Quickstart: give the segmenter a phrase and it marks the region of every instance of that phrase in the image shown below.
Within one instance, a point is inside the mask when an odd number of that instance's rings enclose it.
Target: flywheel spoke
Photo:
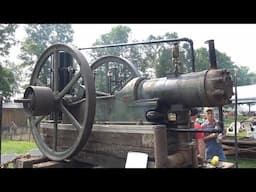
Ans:
[[[37,85],[41,86],[45,86],[45,84],[43,82],[42,83],[40,79],[37,79],[36,82]]]
[[[38,118],[36,118],[35,123],[36,126],[38,126],[38,125],[45,117],[46,116],[41,116]]]
[[[54,115],[54,126],[53,141],[53,147],[54,151],[57,151],[57,145],[58,131],[58,112],[55,112]]]
[[[54,66],[53,64],[54,68],[54,75],[53,73],[54,79],[54,93],[57,93],[58,91],[59,74],[59,65],[58,52],[59,51],[55,50],[53,56],[53,60]]]
[[[62,90],[62,91],[57,94],[56,98],[59,99],[63,97],[71,88],[78,80],[81,76],[80,70],[72,79]]]
[[[80,124],[75,118],[67,109],[61,101],[60,105],[61,111],[66,114],[69,119],[76,129],[79,131],[82,129]]]

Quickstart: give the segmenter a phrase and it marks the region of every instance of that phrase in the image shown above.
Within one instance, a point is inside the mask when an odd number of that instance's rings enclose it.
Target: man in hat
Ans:
[[[205,134],[204,138],[203,138],[206,145],[206,159],[209,160],[213,158],[213,156],[218,156],[220,161],[226,161],[226,157],[223,150],[221,142],[220,143],[217,137],[218,137],[218,133],[205,133]],[[206,108],[205,111],[206,119],[204,123],[202,124],[202,128],[213,129],[219,129],[219,124],[216,119],[215,121],[214,115],[214,111],[213,108]]]

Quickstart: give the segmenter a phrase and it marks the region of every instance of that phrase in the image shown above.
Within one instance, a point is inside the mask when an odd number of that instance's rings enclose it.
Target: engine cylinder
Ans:
[[[137,99],[147,99],[158,98],[162,101],[167,104],[181,104],[188,107],[218,106],[224,105],[229,103],[233,93],[232,89],[233,84],[230,75],[226,70],[218,69],[219,70],[213,69],[215,70],[209,70],[184,74],[174,77],[168,77],[155,79],[145,80],[141,81],[138,87],[137,92]]]

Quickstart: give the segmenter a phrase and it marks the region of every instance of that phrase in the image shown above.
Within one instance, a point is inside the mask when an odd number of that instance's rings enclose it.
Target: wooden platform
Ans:
[[[240,145],[249,145],[253,146],[254,144],[256,147],[256,139],[255,139],[248,137],[238,137],[237,139],[237,143]],[[233,136],[226,136],[225,139],[223,139],[222,143],[225,144],[234,144],[235,142],[235,137]]]
[[[235,164],[230,162],[219,162],[219,165],[218,166],[214,166],[210,164],[205,165],[207,166],[203,166],[200,168],[220,168],[224,169],[229,168],[235,168]]]
[[[252,138],[246,137],[238,138],[237,139],[237,152],[241,155],[248,156],[246,157],[251,157],[255,158],[256,156],[256,140]],[[222,146],[226,155],[234,155],[236,151],[235,150],[235,138],[232,136],[227,136],[222,142]]]
[[[106,168],[125,168],[126,161],[128,152],[139,152],[148,154],[148,167],[154,167],[155,158],[154,155],[154,125],[114,125],[94,124],[93,127],[92,132],[87,143],[79,153],[79,154],[74,157],[75,160],[86,163]],[[190,135],[189,133],[178,133],[183,135],[187,142],[178,145],[177,132],[168,132],[167,136],[168,150],[168,155],[171,155],[177,152],[177,147],[182,146],[183,150],[192,150]],[[63,146],[62,150],[73,142],[76,137],[74,133],[75,131],[72,125],[68,124],[60,124],[58,128],[58,132],[59,136],[58,141],[58,145]],[[43,127],[45,136],[46,134],[45,140],[49,146],[52,146],[53,128],[52,124],[46,123],[41,123],[41,127]],[[192,166],[192,162],[185,162],[184,166]]]

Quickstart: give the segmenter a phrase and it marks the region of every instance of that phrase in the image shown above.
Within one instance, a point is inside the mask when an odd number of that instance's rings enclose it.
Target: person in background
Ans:
[[[214,156],[218,156],[220,161],[226,161],[226,157],[223,150],[221,142],[221,138],[218,137],[219,133],[205,133],[205,135],[203,139],[206,145],[206,160],[211,160]],[[212,108],[206,108],[205,112],[206,118],[206,119],[202,125],[201,125],[204,130],[204,128],[209,129],[218,129],[220,128],[219,124],[216,119],[215,121],[214,114],[214,112]]]
[[[202,164],[204,163],[206,159],[205,158],[205,143],[203,139],[204,137],[204,133],[202,132],[196,132],[195,135],[196,143],[196,147],[197,157],[200,164]],[[201,118],[198,110],[193,109],[192,111],[191,109],[191,118],[192,124],[195,129],[200,129],[202,128],[201,125],[204,121]]]
[[[206,148],[204,140],[204,132],[197,132],[195,135],[196,142],[197,146],[197,150],[198,158],[199,162],[203,163],[206,159],[205,156]],[[203,119],[201,119],[199,114],[198,114],[196,119],[194,123],[194,128],[199,129],[201,129],[202,128],[201,124],[204,122]]]

